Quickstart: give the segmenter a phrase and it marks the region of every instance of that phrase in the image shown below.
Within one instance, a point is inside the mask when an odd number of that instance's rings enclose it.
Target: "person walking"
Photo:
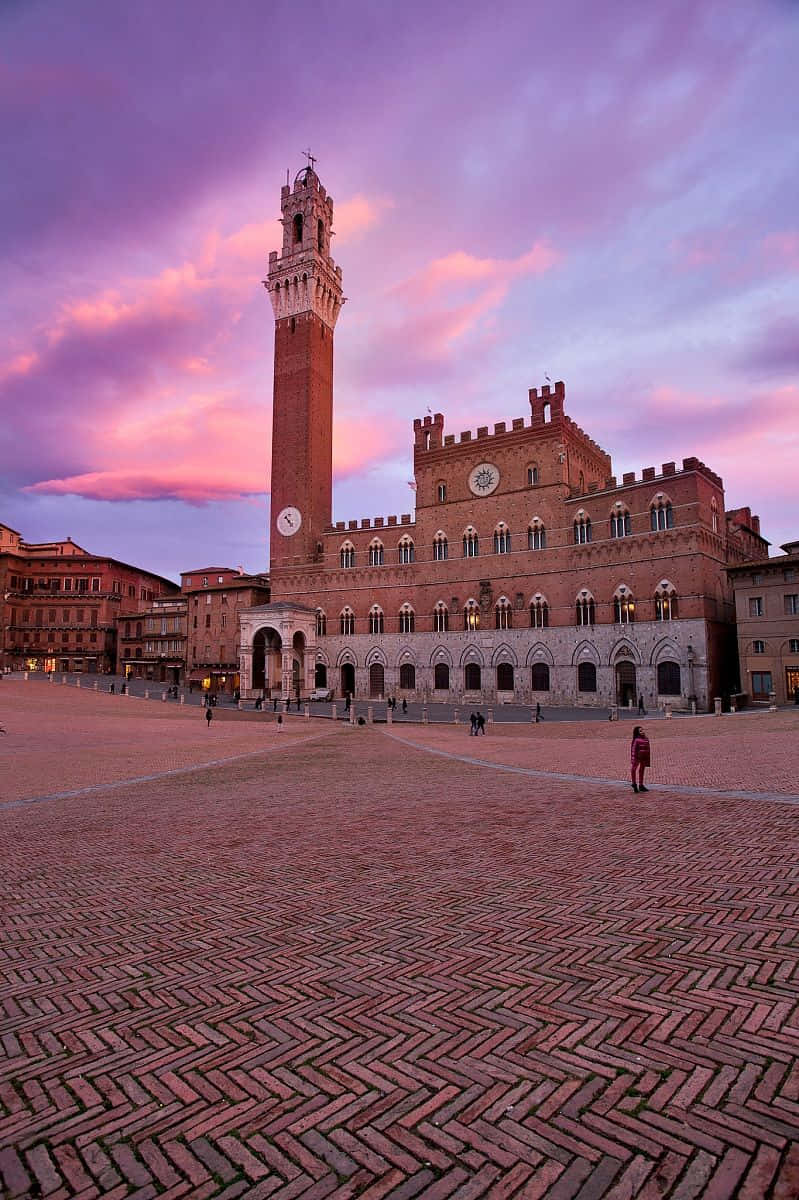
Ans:
[[[478,712],[477,715],[477,733],[485,736],[485,725],[486,723],[483,714]]]
[[[470,716],[470,736],[477,736],[477,714],[473,711]]]
[[[407,703],[407,699],[403,698],[402,705],[402,710],[404,716],[405,714],[406,716],[408,707]]]
[[[211,706],[207,706],[205,710],[205,717],[207,724],[207,728],[209,728],[213,717],[213,710]]]
[[[535,712],[535,723],[538,723],[544,720],[544,718],[541,709],[540,703],[537,702]]]
[[[631,743],[631,774],[632,788],[635,793],[648,791],[643,782],[645,769],[650,766],[650,743],[641,726],[636,726],[633,731]]]
[[[638,715],[647,715],[644,703],[644,699],[642,694],[639,694],[638,705]]]

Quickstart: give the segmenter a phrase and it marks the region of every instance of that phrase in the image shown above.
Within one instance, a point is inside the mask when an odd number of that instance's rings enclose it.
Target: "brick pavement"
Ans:
[[[20,692],[2,692],[4,802],[0,802],[0,893],[3,903],[0,1095],[0,1174],[8,1197],[182,1196],[531,1198],[792,1198],[799,1194],[798,810],[789,804],[662,791],[634,798],[626,788],[514,775],[409,748],[374,728],[331,727],[312,739],[302,721],[280,733],[223,722],[208,731],[174,710],[152,714],[133,701],[61,692],[45,702]],[[592,747],[598,763],[617,734],[610,725]],[[508,762],[530,745],[508,736]],[[97,790],[47,800],[77,786]]]

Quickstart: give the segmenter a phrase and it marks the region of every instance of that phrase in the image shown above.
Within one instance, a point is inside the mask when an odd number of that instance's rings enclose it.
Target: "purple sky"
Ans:
[[[335,253],[348,299],[336,331],[335,519],[410,511],[411,423],[430,408],[444,413],[448,433],[529,414],[527,389],[549,377],[566,381],[567,411],[612,455],[616,474],[696,454],[724,477],[728,507],[750,504],[774,545],[799,536],[799,88],[799,6],[791,0],[659,0],[561,0],[555,3],[291,3],[236,0],[110,3],[105,0],[29,0],[0,7],[0,258],[3,268],[0,356],[2,520],[33,541],[65,537],[171,576],[207,563],[265,569],[273,320],[263,280],[269,251],[279,247],[279,189],[310,143],[336,207]]]

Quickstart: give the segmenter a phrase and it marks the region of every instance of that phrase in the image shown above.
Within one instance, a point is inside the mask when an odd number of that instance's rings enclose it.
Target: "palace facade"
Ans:
[[[757,518],[746,508],[725,512],[723,480],[694,456],[616,477],[609,455],[568,416],[564,383],[530,389],[525,415],[455,434],[447,433],[441,412],[412,423],[416,513],[332,521],[333,336],[343,302],[341,270],[329,255],[334,203],[309,165],[281,193],[283,246],[271,254],[266,282],[275,317],[275,345],[270,562],[271,601],[242,620],[242,693],[306,694],[316,685],[361,697],[397,696],[475,703],[630,704],[642,695],[647,705],[710,708],[714,696],[737,689],[734,605],[726,568],[768,555]]]

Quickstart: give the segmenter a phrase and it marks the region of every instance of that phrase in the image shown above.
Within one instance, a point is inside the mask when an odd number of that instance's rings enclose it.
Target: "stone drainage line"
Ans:
[[[324,733],[301,739],[240,754],[146,775],[92,785],[68,791],[35,797],[19,798],[9,801],[0,801],[0,811],[51,801],[75,798],[80,796],[152,782],[171,777],[184,775],[223,766],[234,762],[325,739],[332,736],[331,730]]]
[[[430,754],[467,764],[530,777],[568,782],[575,782],[617,788],[630,786],[630,781],[600,777],[591,777],[497,763],[421,745],[381,729],[380,734],[405,746]],[[676,793],[689,795],[706,796],[721,799],[770,801],[799,806],[799,795],[786,793],[715,789],[700,786],[659,784],[647,783],[647,790],[651,792]]]

